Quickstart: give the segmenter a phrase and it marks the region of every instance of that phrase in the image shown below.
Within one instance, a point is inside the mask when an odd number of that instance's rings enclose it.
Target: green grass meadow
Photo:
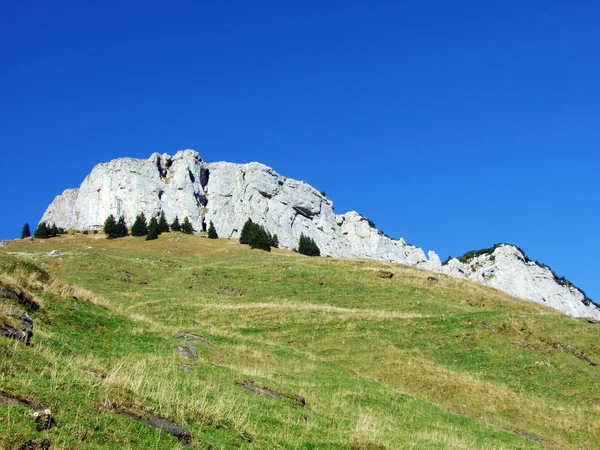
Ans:
[[[202,236],[166,232],[153,241],[130,237],[108,241],[103,235],[70,234],[47,240],[15,240],[0,249],[0,286],[19,288],[33,295],[41,308],[29,311],[35,325],[31,346],[0,336],[0,395],[28,403],[0,402],[0,448],[105,449],[162,449],[185,448],[174,436],[128,416],[160,416],[189,430],[193,436],[188,448],[317,449],[589,449],[600,448],[600,366],[600,325],[514,298],[492,288],[401,265],[372,261],[306,257],[286,250],[257,251],[227,239],[210,240]],[[198,359],[187,359],[175,349],[187,340],[173,337],[178,330],[199,336],[208,345],[197,344]],[[57,422],[51,429],[38,431],[30,413],[48,408]],[[243,381],[282,395],[271,399],[239,387]],[[50,250],[59,250],[60,256],[47,256]]]

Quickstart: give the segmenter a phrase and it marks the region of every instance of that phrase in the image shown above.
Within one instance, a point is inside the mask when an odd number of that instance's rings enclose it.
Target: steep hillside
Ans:
[[[371,261],[305,257],[283,249],[268,253],[243,246],[233,240],[164,233],[155,242],[131,237],[107,241],[103,235],[67,235],[48,240],[12,241],[0,249],[0,301],[4,308],[20,309],[33,319],[33,334],[29,346],[10,337],[0,337],[0,448],[173,448],[187,444],[192,448],[418,448],[429,449],[596,448],[600,435],[599,324],[592,320],[571,318],[535,303],[519,300],[484,285],[401,265]],[[20,326],[14,315],[0,327]],[[35,303],[19,303],[17,293]]]

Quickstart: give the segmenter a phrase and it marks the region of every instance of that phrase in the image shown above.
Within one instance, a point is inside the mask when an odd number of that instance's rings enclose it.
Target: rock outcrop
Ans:
[[[141,211],[149,218],[164,212],[169,223],[177,216],[181,219],[187,216],[196,230],[203,231],[212,220],[220,237],[238,237],[246,220],[250,218],[278,236],[281,247],[295,248],[302,233],[313,238],[319,247],[323,256],[373,258],[386,261],[415,265],[436,270],[441,268],[440,258],[431,251],[429,260],[421,249],[387,237],[356,212],[335,215],[332,202],[308,184],[282,176],[269,167],[259,163],[237,164],[224,162],[206,163],[194,150],[182,150],[174,156],[154,154],[147,160],[124,158],[97,165],[84,180],[79,189],[69,189],[57,197],[44,213],[42,220],[66,229],[83,230],[101,230],[107,215],[123,216],[129,227]]]
[[[549,267],[530,260],[518,247],[507,244],[499,244],[492,248],[467,254],[460,259],[452,258],[443,265],[442,272],[455,277],[476,281],[499,289],[517,297],[531,300],[546,306],[554,308],[574,317],[591,317],[600,318],[600,310],[586,297],[585,293],[563,278],[558,278]]]
[[[302,233],[316,241],[322,256],[349,258],[368,258],[410,265],[488,284],[516,296],[551,306],[573,316],[600,317],[598,309],[588,302],[584,294],[573,286],[562,283],[548,270],[540,265],[526,261],[524,256],[513,246],[498,247],[488,256],[483,255],[466,262],[453,259],[442,267],[439,257],[431,250],[427,257],[422,249],[407,244],[403,239],[395,240],[386,236],[368,220],[355,211],[339,215],[334,214],[333,202],[308,184],[282,176],[269,167],[259,163],[237,164],[225,162],[205,163],[194,150],[181,150],[173,156],[155,153],[148,160],[124,158],[97,165],[77,189],[68,189],[56,198],[44,213],[42,220],[61,228],[77,230],[101,230],[106,217],[112,214],[116,217],[123,216],[129,227],[142,211],[148,218],[164,212],[169,223],[177,216],[181,220],[187,216],[196,231],[205,231],[211,220],[219,236],[237,238],[248,217],[278,236],[280,247],[295,248]]]

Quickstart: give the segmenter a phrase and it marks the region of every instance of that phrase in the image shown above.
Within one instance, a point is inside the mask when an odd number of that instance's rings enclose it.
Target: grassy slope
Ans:
[[[14,241],[0,251],[0,269],[6,281],[28,286],[42,303],[31,348],[0,337],[0,390],[52,410],[59,424],[48,431],[38,432],[22,406],[0,404],[0,447],[17,448],[25,439],[50,440],[56,448],[173,448],[179,445],[173,437],[116,413],[123,408],[158,414],[191,429],[194,448],[421,448],[425,449],[518,448],[595,448],[600,437],[600,400],[599,369],[574,356],[580,351],[593,361],[600,362],[599,325],[571,318],[529,302],[520,301],[486,287],[403,266],[366,261],[309,258],[279,249],[270,254],[227,241],[170,233],[153,242],[133,237],[110,241],[98,236],[69,235],[47,241]],[[6,250],[39,254],[34,260],[50,273],[54,282],[40,282],[23,270],[13,270]],[[175,351],[177,329],[204,336],[214,347],[198,346],[199,359],[187,360]],[[246,380],[306,398],[306,407],[294,401],[264,398],[239,388],[234,382]],[[53,248],[66,253],[58,257],[43,256]],[[181,371],[179,363],[191,363],[192,371]],[[392,279],[380,277],[381,270],[394,273]],[[85,289],[71,289],[65,282]]]

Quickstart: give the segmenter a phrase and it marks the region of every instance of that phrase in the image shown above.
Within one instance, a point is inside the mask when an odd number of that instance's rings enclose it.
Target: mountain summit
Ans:
[[[504,253],[510,253],[517,247],[507,245],[508,250],[499,249],[500,256],[476,262],[477,267],[454,259],[444,266],[435,252],[429,251],[427,257],[422,249],[388,237],[370,221],[355,211],[339,215],[334,214],[332,201],[308,184],[282,176],[269,167],[259,163],[237,164],[225,162],[206,163],[194,149],[178,151],[174,156],[155,153],[148,159],[121,158],[95,166],[78,189],[67,189],[51,203],[41,220],[72,230],[101,230],[108,215],[123,216],[129,227],[141,212],[152,218],[163,212],[170,223],[176,216],[180,219],[187,216],[197,231],[205,231],[212,220],[219,236],[237,238],[248,217],[278,236],[280,247],[295,248],[302,234],[314,239],[323,256],[350,258],[367,258],[410,265],[488,284],[514,295],[541,303],[574,316],[600,317],[600,312],[578,288],[562,282],[543,266],[520,258],[504,258]]]

